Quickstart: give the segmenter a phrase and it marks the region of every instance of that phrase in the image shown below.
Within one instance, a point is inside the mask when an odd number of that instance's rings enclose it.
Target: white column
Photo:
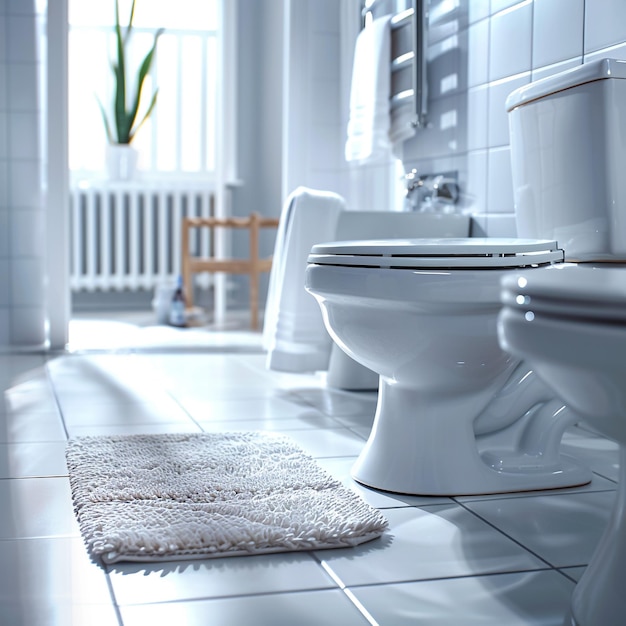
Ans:
[[[70,314],[69,255],[69,214],[68,117],[68,88],[67,69],[68,65],[67,38],[68,11],[67,0],[56,0],[47,4],[48,47],[47,88],[47,195],[45,200],[47,217],[47,290],[46,305],[49,328],[49,344],[52,349],[62,349],[67,343]]]

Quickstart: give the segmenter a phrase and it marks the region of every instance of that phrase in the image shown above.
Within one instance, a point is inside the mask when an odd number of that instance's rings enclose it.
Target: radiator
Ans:
[[[148,184],[136,182],[124,183],[115,182],[77,186],[71,193],[70,219],[71,229],[71,289],[75,291],[146,290],[174,280],[181,272],[181,223],[184,216],[212,217],[214,213],[213,186],[195,183],[173,184],[160,183]],[[213,243],[208,237],[202,239],[198,238],[190,243],[194,254],[208,256]],[[200,283],[210,281],[210,276],[197,276]]]

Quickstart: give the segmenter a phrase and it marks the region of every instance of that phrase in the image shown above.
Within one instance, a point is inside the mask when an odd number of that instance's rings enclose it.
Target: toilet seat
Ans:
[[[442,238],[440,239],[403,239],[331,242],[314,245],[308,259],[308,263],[326,265],[400,269],[446,268],[452,269],[503,268],[520,268],[562,262],[565,255],[555,241],[547,240],[503,238]]]
[[[626,323],[626,269],[589,268],[572,266],[551,268],[546,272],[538,272],[528,275],[507,278],[503,280],[502,303],[514,309],[523,310],[528,315],[540,314],[551,317],[568,318],[591,323]],[[559,272],[558,280],[555,280],[555,271]]]

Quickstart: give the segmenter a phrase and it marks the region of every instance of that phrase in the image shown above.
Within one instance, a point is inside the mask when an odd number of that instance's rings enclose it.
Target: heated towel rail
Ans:
[[[390,105],[392,111],[401,106],[411,104],[416,112],[412,124],[417,128],[425,127],[427,122],[428,102],[427,73],[427,27],[428,23],[427,0],[373,0],[363,10],[363,17],[370,13],[375,18],[392,12],[391,25],[391,82]]]

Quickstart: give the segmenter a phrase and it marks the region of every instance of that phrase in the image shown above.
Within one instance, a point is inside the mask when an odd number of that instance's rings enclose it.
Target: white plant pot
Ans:
[[[126,144],[108,144],[106,154],[107,171],[110,179],[119,181],[126,180],[131,180],[134,178],[138,159],[138,153],[136,149],[130,145]]]

